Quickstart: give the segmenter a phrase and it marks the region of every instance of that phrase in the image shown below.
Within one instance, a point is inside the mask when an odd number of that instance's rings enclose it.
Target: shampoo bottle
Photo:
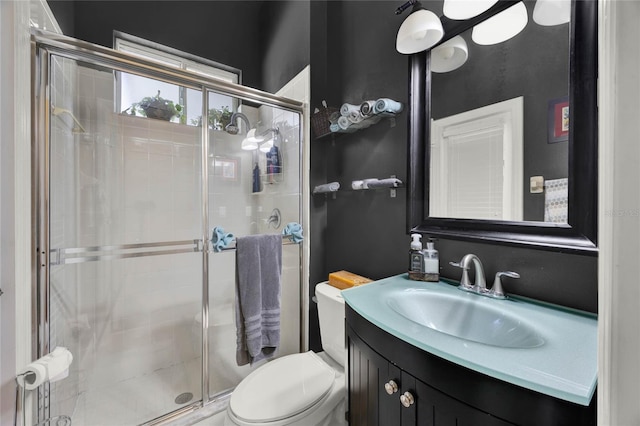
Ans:
[[[424,281],[437,282],[439,281],[439,258],[438,251],[434,247],[434,242],[431,238],[427,243],[427,248],[423,250],[424,266]]]
[[[424,257],[422,247],[421,238],[421,234],[411,234],[412,240],[410,247],[410,254],[409,275],[409,279],[414,280],[424,280]]]

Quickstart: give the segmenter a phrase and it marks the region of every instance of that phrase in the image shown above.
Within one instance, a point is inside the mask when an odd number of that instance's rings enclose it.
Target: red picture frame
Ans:
[[[212,161],[213,169],[213,174],[216,178],[220,178],[224,180],[237,181],[239,176],[239,159],[234,157],[219,156],[215,156]]]
[[[569,130],[569,101],[568,96],[553,99],[548,102],[548,143],[556,143],[566,141],[568,140]]]

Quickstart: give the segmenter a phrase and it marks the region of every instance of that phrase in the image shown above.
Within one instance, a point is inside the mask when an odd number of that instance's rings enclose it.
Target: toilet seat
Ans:
[[[238,386],[233,393],[229,405],[230,410],[237,419],[247,423],[264,423],[275,422],[295,416],[308,410],[323,401],[333,388],[336,375],[336,371],[312,351],[304,353],[289,355],[270,362],[248,375]]]

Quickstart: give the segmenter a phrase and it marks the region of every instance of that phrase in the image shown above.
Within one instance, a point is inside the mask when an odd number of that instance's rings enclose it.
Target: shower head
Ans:
[[[245,123],[247,131],[251,128],[248,118],[242,113],[235,112],[237,113],[233,113],[230,119],[230,123],[225,127],[225,131],[230,134],[235,135],[239,133],[240,129],[237,124],[237,118],[240,118]]]
[[[51,114],[54,116],[58,116],[62,114],[68,114],[73,120],[75,124],[71,131],[74,133],[86,133],[86,131],[77,119],[73,113],[69,110],[52,105],[52,109]]]

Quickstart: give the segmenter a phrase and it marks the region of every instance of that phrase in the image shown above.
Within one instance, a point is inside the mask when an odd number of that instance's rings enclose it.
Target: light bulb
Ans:
[[[472,18],[479,15],[492,7],[499,0],[445,0],[443,6],[443,14],[450,19],[461,20]]]
[[[472,40],[479,45],[491,45],[500,43],[510,39],[521,32],[526,26],[528,22],[528,16],[526,7],[521,1],[505,10],[475,26],[472,31]]]
[[[258,143],[254,140],[248,139],[250,138],[246,138],[242,141],[241,145],[241,149],[244,150],[254,150],[258,149]]]
[[[448,60],[452,58],[454,56],[455,50],[453,47],[449,47],[443,46],[442,50],[441,51],[441,57],[446,60]]]
[[[403,22],[398,31],[396,41],[396,49],[399,53],[408,54],[416,53],[430,48],[440,41],[444,33],[440,20],[433,12],[423,9],[419,9],[411,13]]]
[[[441,45],[436,47],[431,50],[431,71],[438,73],[450,72],[462,66],[466,61],[468,57],[468,48],[464,39],[460,36],[456,36]]]
[[[425,31],[417,31],[411,34],[412,39],[417,41],[423,39],[427,34],[427,30],[423,30]]]
[[[265,153],[269,152],[274,145],[274,140],[272,139],[274,138],[270,139],[261,144],[259,149],[260,151]]]

